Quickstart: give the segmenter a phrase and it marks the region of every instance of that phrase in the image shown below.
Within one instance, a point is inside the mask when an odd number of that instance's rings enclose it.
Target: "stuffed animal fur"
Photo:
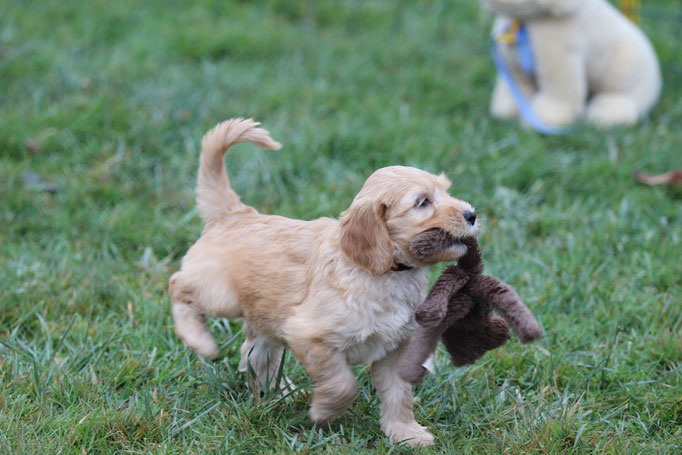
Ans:
[[[661,89],[661,78],[659,64],[653,48],[643,32],[631,22],[606,0],[481,0],[482,4],[498,14],[493,31],[495,37],[506,31],[514,19],[520,21],[526,26],[535,60],[535,75],[529,77],[520,68],[518,55],[513,44],[499,46],[500,54],[535,113],[546,125],[561,126],[570,124],[583,116],[599,126],[611,126],[636,123],[655,104]],[[501,118],[512,118],[518,116],[518,110],[505,81],[498,75],[490,106],[492,115]]]
[[[412,384],[420,382],[426,371],[423,364],[434,352],[441,337],[455,367],[471,364],[489,350],[499,347],[509,339],[509,325],[523,342],[528,342],[541,337],[541,329],[532,314],[510,286],[490,276],[482,275],[483,267],[479,248],[475,239],[456,240],[440,229],[432,229],[413,239],[409,246],[411,253],[417,257],[426,258],[459,242],[467,246],[467,253],[458,261],[458,265],[449,266],[441,275],[429,293],[425,301],[417,310],[416,317],[419,327],[399,362],[399,374],[402,379]],[[492,315],[491,309],[496,310],[503,318]]]

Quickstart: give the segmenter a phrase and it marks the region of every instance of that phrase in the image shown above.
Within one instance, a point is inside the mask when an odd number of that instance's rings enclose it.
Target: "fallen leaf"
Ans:
[[[682,168],[677,170],[672,170],[661,174],[655,175],[651,175],[642,173],[637,171],[633,172],[633,177],[639,182],[648,185],[660,185],[664,184],[675,185],[682,185]]]
[[[30,139],[27,139],[24,143],[24,145],[27,151],[34,155],[40,153],[42,149],[42,146],[37,142]]]

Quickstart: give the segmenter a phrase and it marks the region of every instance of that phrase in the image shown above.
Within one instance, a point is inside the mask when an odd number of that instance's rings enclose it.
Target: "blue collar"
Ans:
[[[517,38],[516,48],[520,66],[526,75],[533,76],[535,72],[535,60],[527,29],[524,23],[518,28],[516,36]]]
[[[515,47],[520,67],[526,75],[531,76],[535,74],[535,60],[529,35],[526,26],[515,18],[504,32],[494,37],[491,47],[493,59],[498,72],[502,77],[509,88],[521,116],[526,123],[537,132],[548,135],[557,135],[567,132],[562,128],[548,125],[535,114],[530,103],[520,89],[500,52],[499,47],[503,45]]]

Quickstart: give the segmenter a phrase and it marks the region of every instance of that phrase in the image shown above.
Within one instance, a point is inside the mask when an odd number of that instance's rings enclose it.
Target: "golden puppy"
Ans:
[[[262,214],[242,203],[230,186],[223,159],[229,146],[248,141],[268,150],[281,147],[253,120],[232,119],[218,125],[203,137],[197,188],[198,211],[205,224],[204,233],[183,258],[181,270],[170,278],[170,295],[176,332],[185,343],[203,357],[216,358],[218,349],[205,323],[205,316],[245,318],[247,339],[242,347],[242,368],[249,361],[262,387],[277,375],[283,347],[288,346],[315,382],[310,415],[315,422],[329,422],[345,410],[356,394],[356,380],[349,365],[372,363],[371,378],[381,400],[381,428],[389,437],[415,445],[430,445],[434,437],[413,419],[411,386],[397,377],[397,359],[415,329],[414,310],[424,300],[428,284],[423,267],[441,261],[455,261],[467,251],[461,243],[424,261],[409,255],[408,244],[415,235],[437,226],[460,238],[472,236],[479,232],[472,206],[447,194],[450,183],[444,175],[437,176],[415,168],[399,166],[385,167],[374,172],[339,220],[328,218],[306,221]]]

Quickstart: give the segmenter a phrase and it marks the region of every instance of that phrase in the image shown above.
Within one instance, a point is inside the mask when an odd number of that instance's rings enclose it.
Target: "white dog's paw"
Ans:
[[[509,90],[503,82],[498,82],[493,92],[490,104],[490,112],[493,117],[501,119],[510,119],[516,117],[518,113],[518,110],[516,104],[509,91]]]
[[[535,114],[546,124],[550,126],[566,126],[572,124],[577,118],[580,113],[578,109],[567,102],[560,101],[542,94],[535,96],[532,102],[532,108]]]
[[[420,425],[415,421],[408,423],[401,423],[387,424],[382,427],[384,433],[396,442],[404,442],[408,445],[413,446],[429,446],[434,444],[434,437],[425,427]]]
[[[598,94],[593,97],[588,106],[587,111],[587,120],[593,123],[600,127],[609,127],[621,125],[633,125],[638,119],[638,115],[637,108],[634,101],[629,96],[614,94]]]

